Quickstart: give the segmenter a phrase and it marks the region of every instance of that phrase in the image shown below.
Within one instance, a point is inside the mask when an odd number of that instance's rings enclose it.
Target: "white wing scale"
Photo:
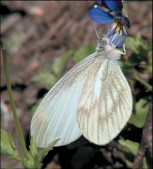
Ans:
[[[81,93],[87,74],[88,69],[90,68],[92,64],[96,54],[94,53],[83,60],[75,66],[68,72],[53,86],[44,98],[34,114],[31,124],[31,135],[35,136],[37,146],[40,147],[45,147],[50,143],[57,138],[61,138],[55,146],[58,146],[68,144],[74,141],[82,135],[82,134],[77,124],[76,115],[77,107]]]
[[[101,55],[94,53],[83,60],[71,69],[68,73],[64,75],[62,79],[57,82],[44,98],[39,106],[32,119],[31,128],[31,135],[34,135],[36,142],[39,147],[45,147],[52,141],[57,138],[61,138],[55,146],[65,145],[70,143],[74,141],[78,138],[83,134],[86,138],[92,142],[97,144],[102,145],[109,143],[112,139],[116,137],[127,122],[131,114],[132,110],[132,98],[130,88],[119,66],[115,60],[105,58]]]
[[[80,99],[78,106],[77,117],[78,124],[81,131],[86,138],[90,141],[96,144],[100,145],[104,145],[108,143],[118,135],[127,122],[132,112],[132,97],[130,88],[117,62],[109,59],[105,59],[101,60],[100,57],[97,57],[97,60],[93,66],[91,75],[86,78]]]

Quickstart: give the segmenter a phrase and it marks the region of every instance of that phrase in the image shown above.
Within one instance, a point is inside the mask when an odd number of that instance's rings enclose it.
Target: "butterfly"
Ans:
[[[103,145],[107,144],[119,134],[130,118],[132,111],[132,94],[128,83],[117,61],[121,56],[122,52],[109,44],[107,36],[104,36],[98,40],[96,51],[77,64],[62,77],[49,91],[43,99],[37,109],[32,118],[31,125],[31,134],[35,139],[38,147],[45,147],[51,143],[54,139],[61,138],[54,146],[59,146],[66,145],[76,140],[82,135],[91,142],[98,145]]]

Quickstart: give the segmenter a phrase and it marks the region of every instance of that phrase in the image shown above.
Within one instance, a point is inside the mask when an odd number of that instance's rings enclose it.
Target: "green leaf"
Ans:
[[[61,139],[56,139],[50,143],[47,147],[42,149],[39,153],[39,156],[41,159],[47,155],[49,151],[53,149],[53,146]]]
[[[139,51],[138,47],[141,43],[142,42],[141,35],[139,32],[135,37],[130,37],[130,36],[126,38],[125,43],[126,48],[133,52],[137,54],[139,53]]]
[[[135,155],[137,152],[139,147],[139,143],[131,141],[132,140],[128,140],[120,139],[119,142],[124,148],[125,151],[135,156]]]
[[[30,146],[29,147],[31,155],[34,156],[38,154],[37,147],[33,136],[31,136],[30,142]]]
[[[58,76],[62,74],[60,73],[63,73],[63,71],[65,68],[67,60],[71,57],[72,57],[73,53],[72,49],[71,51],[70,49],[69,51],[65,53],[57,58],[55,60],[52,66],[52,72],[56,75]]]
[[[38,159],[38,155],[33,156],[35,157],[31,156],[30,158],[24,157],[23,157],[21,162],[22,166],[26,169],[37,169],[41,168],[41,164]]]
[[[54,74],[50,74],[52,73],[48,71],[43,71],[33,77],[32,80],[32,81],[37,82],[43,85],[46,89],[50,89],[51,87],[52,86],[56,83],[57,79],[57,78]]]
[[[125,161],[126,164],[128,168],[132,168],[133,167],[133,163],[139,147],[139,143],[131,141],[132,140],[128,140],[120,139],[119,142],[122,146],[124,151]],[[147,160],[145,156],[143,159],[142,165],[142,169],[147,169],[148,167]]]
[[[132,168],[133,166],[134,159],[136,154],[138,150],[139,144],[136,142],[135,142],[128,140],[120,139],[119,142],[122,146],[124,151],[125,161],[125,162],[127,166],[127,167]]]
[[[11,137],[10,133],[6,132],[5,130],[1,129],[1,144],[0,148],[1,152],[8,155],[12,158],[18,160],[16,161],[20,161],[20,158],[15,146],[14,143],[12,136]]]
[[[137,127],[140,128],[142,128],[144,126],[147,116],[149,108],[149,105],[148,105],[146,100],[144,99],[140,99],[139,102],[138,101],[135,105],[135,109],[134,107],[135,111],[134,115],[133,113],[129,121],[127,122],[131,124],[132,124]]]
[[[32,168],[30,169],[37,168],[41,168],[42,164],[42,161],[47,154],[53,147],[54,145],[59,139],[54,140],[54,141],[47,146],[47,147],[42,149],[42,150],[38,152],[34,137],[31,137],[30,141],[30,145],[29,147],[30,149],[28,153],[30,154],[26,157],[23,157],[21,162],[24,167],[27,168]]]
[[[133,52],[131,56],[128,60],[129,62],[140,66],[140,64],[144,63],[144,66],[148,65],[148,53],[152,51],[152,42],[149,40],[146,41],[142,39],[140,33],[139,33],[134,37],[127,37],[126,42],[125,40],[126,48],[129,50]]]
[[[87,46],[84,46],[79,49],[75,54],[73,58],[74,63],[76,64],[77,63],[86,57],[91,54],[95,51],[95,47],[93,46],[89,46],[91,45]]]

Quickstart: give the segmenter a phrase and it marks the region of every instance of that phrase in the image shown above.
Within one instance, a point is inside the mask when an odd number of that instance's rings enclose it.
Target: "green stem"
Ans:
[[[22,130],[20,124],[17,114],[15,104],[13,99],[13,95],[12,91],[11,84],[9,77],[8,61],[6,48],[5,48],[3,44],[2,48],[3,60],[4,65],[4,69],[6,81],[7,88],[9,96],[11,108],[12,110],[15,123],[15,125],[18,136],[22,150],[25,157],[29,156],[28,155],[28,153],[26,147],[24,138]]]
[[[150,91],[152,91],[152,86],[142,79],[138,73],[135,73],[134,76],[135,79],[141,83]]]

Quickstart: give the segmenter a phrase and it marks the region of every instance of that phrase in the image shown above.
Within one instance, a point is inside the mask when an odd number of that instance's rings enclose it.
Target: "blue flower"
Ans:
[[[110,45],[120,48],[124,47],[123,46],[124,41],[127,35],[125,27],[125,24],[129,29],[130,27],[130,23],[129,19],[122,14],[122,8],[123,8],[121,0],[98,0],[98,3],[108,11],[106,11],[96,6],[89,11],[89,15],[91,19],[95,22],[99,24],[104,24],[113,23],[113,24],[109,29],[107,36],[110,42]]]
[[[127,33],[126,32],[125,27],[122,27],[122,32],[120,33],[116,32],[116,30],[111,27],[110,27],[107,34],[107,38],[109,39],[109,45],[119,48],[122,48],[124,43],[125,38],[127,37]]]
[[[96,6],[92,8],[89,12],[89,15],[91,19],[95,22],[99,24],[105,24],[115,22],[116,20],[120,20],[121,22],[121,24],[125,24],[128,28],[130,27],[130,23],[128,18],[124,16],[123,16],[122,12],[122,8],[123,8],[121,0],[98,0],[98,2],[101,6],[106,8],[109,11],[104,11],[104,10]],[[118,26],[120,26],[119,24]]]

